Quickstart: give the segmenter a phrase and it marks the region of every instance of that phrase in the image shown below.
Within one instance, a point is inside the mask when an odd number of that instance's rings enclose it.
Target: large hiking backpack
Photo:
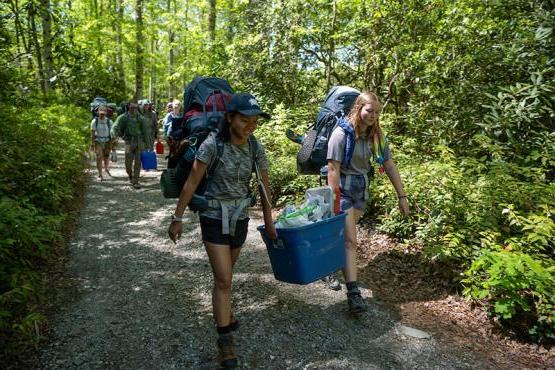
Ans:
[[[196,77],[185,87],[184,91],[183,116],[172,119],[170,136],[174,141],[178,141],[184,138],[195,137],[197,140],[197,147],[201,144],[210,132],[215,130],[218,123],[222,118],[226,110],[227,104],[230,100],[234,92],[228,82],[224,79],[212,77]]]
[[[94,98],[92,103],[90,103],[90,110],[93,118],[95,118],[97,116],[98,108],[101,106],[107,106],[108,103],[106,99],[101,97],[98,97],[98,96]]]
[[[297,166],[299,174],[320,174],[321,168],[327,165],[327,150],[329,138],[336,127],[338,119],[347,115],[352,107],[355,100],[360,95],[360,91],[347,86],[334,86],[328,93],[322,105],[314,123],[309,127],[297,156]]]
[[[192,168],[196,153],[201,144],[211,132],[216,132],[218,123],[223,120],[227,105],[233,95],[234,91],[226,80],[213,77],[196,77],[184,89],[184,110],[185,114],[181,117],[173,118],[170,136],[175,147],[170,148],[170,154],[167,165],[167,170],[163,172],[161,179],[161,186],[164,197],[169,198],[177,198]],[[203,194],[205,186],[204,179],[197,189],[197,194]]]

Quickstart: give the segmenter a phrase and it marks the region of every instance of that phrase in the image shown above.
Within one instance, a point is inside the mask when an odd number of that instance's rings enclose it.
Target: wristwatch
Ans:
[[[181,217],[179,217],[174,214],[172,214],[171,217],[172,222],[182,222],[183,220],[183,218]]]

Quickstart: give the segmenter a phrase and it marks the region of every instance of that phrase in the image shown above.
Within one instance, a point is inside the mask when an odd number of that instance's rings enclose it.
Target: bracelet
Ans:
[[[176,216],[175,214],[172,214],[171,218],[172,222],[183,222],[183,218],[181,217]]]

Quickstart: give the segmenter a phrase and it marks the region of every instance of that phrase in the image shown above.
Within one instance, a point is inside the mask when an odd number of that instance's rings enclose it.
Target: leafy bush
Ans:
[[[467,277],[463,282],[465,286],[464,295],[469,298],[489,300],[494,315],[503,319],[520,318],[528,313],[531,317],[529,327],[528,334],[540,340],[555,340],[553,328],[555,324],[555,263],[551,260],[539,260],[526,253],[511,251],[508,246],[505,250],[495,251],[487,251],[475,261],[466,273]]]
[[[68,105],[54,105],[43,109],[36,103],[28,102],[26,109],[4,105],[0,106],[0,157],[0,233],[3,237],[0,241],[0,337],[22,335],[32,337],[37,320],[42,320],[41,316],[33,311],[40,297],[41,281],[37,272],[49,255],[53,245],[61,241],[63,224],[68,206],[72,199],[76,180],[83,169],[83,153],[87,143],[87,112],[80,108]]]
[[[316,176],[299,176],[297,173],[296,162],[296,154],[300,147],[299,145],[289,140],[285,135],[286,129],[290,128],[299,133],[304,133],[309,125],[317,114],[300,109],[287,109],[281,104],[274,109],[273,113],[272,120],[262,123],[256,133],[257,138],[263,143],[271,166],[270,179],[275,204],[279,206],[303,196],[305,189],[316,186],[317,182]]]

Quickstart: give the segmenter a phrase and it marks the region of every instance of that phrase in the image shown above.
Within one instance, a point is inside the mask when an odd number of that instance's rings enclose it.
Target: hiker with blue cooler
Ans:
[[[149,124],[138,112],[138,105],[134,102],[129,103],[127,112],[118,117],[115,124],[112,129],[112,135],[115,137],[123,137],[125,144],[125,164],[130,183],[136,189],[140,188],[139,180],[141,167],[141,152],[146,149],[152,150],[152,143],[150,140],[150,129]]]
[[[352,313],[360,313],[367,310],[367,305],[358,287],[357,280],[357,243],[356,224],[364,212],[368,198],[368,174],[371,170],[371,161],[373,160],[381,164],[395,189],[399,200],[399,207],[403,215],[407,215],[409,211],[408,202],[399,173],[391,157],[387,140],[379,124],[379,116],[381,112],[382,106],[377,96],[371,92],[363,92],[356,99],[348,115],[338,120],[337,126],[332,132],[327,149],[328,171],[328,185],[335,189],[339,186],[341,195],[340,204],[341,210],[347,213],[345,228],[346,266],[343,271],[347,289],[347,298],[349,309]]]
[[[102,173],[103,163],[105,172],[110,176],[109,168],[112,136],[111,133],[112,123],[111,119],[107,116],[107,109],[104,105],[97,108],[97,116],[94,117],[91,122],[91,145],[93,147],[96,157],[96,164],[98,172],[98,177],[102,182],[104,178]]]
[[[193,198],[195,191],[207,173],[205,196],[207,201],[206,208],[199,210],[202,239],[210,261],[214,279],[212,294],[213,311],[217,327],[218,338],[217,342],[220,364],[226,368],[236,368],[238,360],[234,348],[232,332],[238,329],[238,321],[234,318],[231,308],[231,287],[234,267],[247,236],[249,218],[247,208],[253,204],[253,197],[250,190],[250,182],[254,167],[260,176],[265,194],[270,194],[268,171],[268,164],[264,149],[252,134],[257,127],[259,118],[271,118],[268,114],[262,111],[255,98],[246,92],[233,95],[227,106],[226,113],[219,126],[217,133],[211,133],[200,146],[196,154],[192,169],[181,191],[178,203],[168,233],[172,241],[176,242],[180,238],[182,231],[183,213]],[[269,237],[273,239],[278,238],[272,222],[267,227]],[[272,215],[267,200],[264,207],[265,220]]]
[[[158,139],[158,118],[157,114],[153,109],[153,103],[147,99],[143,101],[143,111],[142,113],[145,118],[149,124],[150,132],[150,141],[154,146],[154,142]]]

